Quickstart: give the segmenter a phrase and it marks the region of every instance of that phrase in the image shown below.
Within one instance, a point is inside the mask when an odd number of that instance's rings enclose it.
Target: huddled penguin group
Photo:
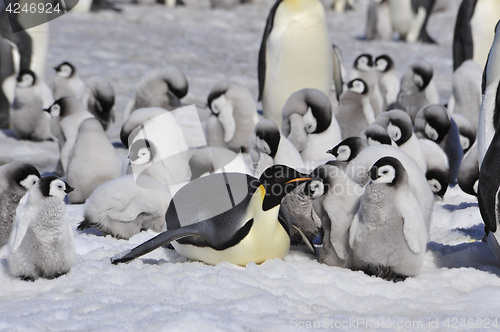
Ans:
[[[464,192],[477,196],[480,210],[486,226],[485,239],[500,260],[500,246],[497,238],[499,187],[497,164],[499,146],[498,117],[500,110],[500,23],[491,38],[478,36],[492,20],[499,20],[492,13],[481,23],[479,17],[491,0],[463,1],[458,12],[453,49],[454,58],[453,91],[447,105],[442,105],[431,62],[417,58],[402,69],[390,54],[372,54],[364,50],[349,67],[342,64],[341,45],[332,45],[325,14],[325,3],[318,0],[277,0],[270,9],[256,57],[258,95],[255,99],[249,86],[222,78],[203,96],[205,114],[188,103],[189,81],[182,68],[172,64],[147,71],[135,85],[124,110],[115,110],[115,90],[111,82],[101,77],[85,77],[75,62],[65,61],[56,65],[52,89],[43,81],[44,77],[30,67],[31,41],[22,33],[13,38],[0,21],[0,127],[5,119],[19,140],[52,141],[59,146],[59,161],[52,175],[42,177],[33,165],[16,163],[0,166],[0,246],[8,244],[8,263],[10,274],[21,279],[54,278],[69,272],[75,262],[74,232],[68,220],[67,204],[83,204],[84,214],[75,231],[89,233],[92,228],[104,235],[127,240],[146,228],[159,234],[150,240],[112,258],[112,264],[128,262],[163,246],[172,248],[186,258],[210,264],[226,261],[243,266],[285,256],[292,245],[305,246],[308,252],[321,263],[359,271],[388,280],[399,281],[419,275],[423,268],[435,200],[442,200],[450,186],[459,185]],[[394,35],[407,42],[436,43],[426,29],[436,1],[373,0],[368,7],[366,39],[392,39]],[[231,8],[241,1],[212,1],[212,8]],[[110,127],[120,125],[119,143],[110,143]]]

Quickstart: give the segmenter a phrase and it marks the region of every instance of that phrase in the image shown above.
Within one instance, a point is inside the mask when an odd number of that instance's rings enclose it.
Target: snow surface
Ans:
[[[68,206],[76,244],[77,263],[68,274],[53,280],[19,281],[8,274],[6,247],[0,249],[0,331],[125,331],[152,330],[175,331],[283,331],[319,329],[358,330],[498,330],[500,306],[500,267],[483,241],[483,227],[476,200],[456,187],[449,189],[443,201],[435,204],[428,248],[422,273],[397,284],[357,272],[321,264],[301,250],[291,250],[284,260],[274,259],[260,265],[250,264],[245,268],[226,263],[210,266],[187,260],[174,251],[159,249],[128,264],[111,265],[109,258],[154,236],[154,232],[141,232],[127,241],[101,236],[96,232],[77,232],[76,225],[82,220],[84,207],[80,205]],[[187,7],[170,9],[157,5],[124,5],[124,12],[71,13],[51,22],[47,77],[49,84],[54,74],[51,68],[65,60],[74,62],[84,79],[98,74],[112,81],[117,93],[117,120],[108,133],[111,142],[118,142],[125,105],[136,83],[147,70],[175,63],[185,72],[190,85],[184,104],[197,104],[202,119],[206,119],[208,112],[204,106],[209,90],[217,81],[228,78],[246,85],[257,98],[257,54],[271,1],[263,0],[240,6],[231,11],[209,9],[208,0],[190,0]],[[339,14],[328,10],[327,17],[332,41],[343,50],[345,67],[349,68],[357,55],[366,52],[376,55],[388,52],[394,59],[399,74],[416,59],[425,58],[434,66],[436,83],[442,102],[446,102],[451,92],[451,49],[456,7],[451,10],[435,14],[430,21],[429,32],[440,45],[407,44],[395,41],[379,42],[358,40],[364,31],[365,9]],[[31,162],[43,172],[53,170],[58,157],[56,142],[37,143],[20,141],[0,134],[0,162],[19,161]]]

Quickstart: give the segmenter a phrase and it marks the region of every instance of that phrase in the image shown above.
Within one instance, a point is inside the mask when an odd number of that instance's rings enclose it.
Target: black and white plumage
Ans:
[[[358,136],[354,136],[345,139],[327,152],[328,153],[335,157],[335,161],[345,163],[345,165],[353,159],[364,149],[368,146],[367,141]]]
[[[54,78],[54,97],[56,100],[61,98],[70,96],[75,97],[81,101],[82,101],[84,96],[86,92],[86,87],[85,83],[80,76],[76,68],[72,63],[66,61],[53,68],[56,70],[56,75]]]
[[[478,154],[477,143],[475,143],[464,156],[463,160],[460,166],[457,176],[457,180],[458,184],[462,191],[473,196],[477,196],[479,176],[479,171]]]
[[[435,142],[428,139],[419,139],[418,141],[424,154],[427,168],[425,175],[431,189],[436,196],[442,199],[447,191],[450,180],[450,173],[448,157],[442,148],[437,144]]]
[[[417,199],[409,187],[408,175],[403,165],[398,159],[391,157],[383,157],[374,164],[370,171],[370,182],[365,188],[357,215],[351,226],[349,242],[353,252],[353,269],[361,270],[370,275],[374,275],[388,280],[397,281],[405,280],[408,276],[417,276],[423,265],[427,242],[427,229],[424,216]]]
[[[103,78],[97,77],[93,77],[86,80],[86,92],[83,98],[82,102],[88,109],[102,124],[106,131],[110,124],[115,121],[115,111],[114,107],[115,101],[115,92],[111,83]]]
[[[249,90],[243,86],[233,82],[224,81],[215,85],[210,92],[207,99],[207,104],[212,113],[207,122],[207,142],[209,146],[216,146],[230,149],[236,152],[248,152],[249,148],[249,140],[255,124],[259,121],[255,103]]]
[[[72,229],[69,221],[69,217],[64,200],[65,195],[75,189],[62,180],[54,176],[49,176],[40,179],[29,191],[24,202],[18,208],[13,231],[8,244],[8,255],[7,260],[10,273],[15,276],[27,280],[34,280],[40,277],[51,279],[67,273],[75,263],[75,249]]]
[[[391,16],[389,4],[387,0],[370,0],[367,11],[367,19],[365,29],[365,40],[391,40],[392,38],[393,32],[391,24]]]
[[[8,242],[12,229],[16,209],[21,199],[32,186],[37,182],[40,177],[38,170],[33,166],[29,164],[15,162],[0,166],[0,247],[4,246]]]
[[[374,65],[374,60],[371,54],[364,53],[358,56],[354,61],[353,66],[349,75],[349,80],[351,81],[358,78],[363,80],[368,87],[367,91],[372,108],[376,118],[383,110],[383,106],[384,102],[378,84],[378,80]]]
[[[435,3],[435,0],[388,0],[390,9],[392,26],[393,30],[399,34],[399,38],[408,42],[412,42],[435,43],[434,39],[427,33],[427,24]]]
[[[397,98],[400,88],[400,79],[396,72],[395,67],[394,61],[390,56],[386,54],[382,54],[375,59],[375,69],[377,74],[378,80],[378,84],[382,97],[384,101],[384,105],[383,110],[387,110],[392,105],[396,102]]]
[[[451,114],[451,117],[456,124],[458,128],[460,136],[460,142],[463,150],[464,156],[474,144],[476,140],[477,131],[476,128],[466,117],[459,114]]]

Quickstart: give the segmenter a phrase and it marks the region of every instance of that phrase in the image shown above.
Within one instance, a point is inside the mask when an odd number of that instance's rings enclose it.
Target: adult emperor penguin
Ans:
[[[39,80],[34,72],[30,70],[22,70],[19,75],[14,101],[11,110],[11,125],[18,138],[36,141],[56,140],[51,131],[51,122],[50,115],[43,111],[44,109],[51,106],[54,101],[52,92],[45,82]]]
[[[180,99],[186,96],[188,92],[188,82],[184,73],[177,66],[168,66],[161,69],[147,72],[136,85],[135,90],[125,109],[124,118],[127,119],[131,113],[140,108],[155,107],[163,108],[169,110],[173,110],[181,105]]]
[[[495,26],[500,18],[500,3],[495,0],[462,0],[456,19],[453,43],[453,69],[455,70],[460,67],[463,62],[469,59],[473,60],[478,64],[480,68],[484,68],[488,57],[488,53],[495,36]]]
[[[321,165],[314,170],[310,175],[312,179],[310,183],[306,184],[308,194],[313,198],[313,204],[314,210],[321,220],[322,227],[324,232],[322,247],[319,251],[319,262],[333,266],[349,267],[349,256],[352,255],[348,242],[349,240],[349,231],[353,219],[358,210],[361,198],[365,189],[356,183],[339,167],[331,165]]]
[[[329,95],[332,84],[333,60],[332,47],[328,32],[323,5],[317,0],[278,0],[270,10],[263,36],[259,53],[258,66],[259,94],[258,100],[262,102],[264,116],[273,121],[281,128],[283,106],[293,92],[306,88],[314,88],[322,91],[325,95]]]
[[[279,214],[281,201],[284,196],[309,178],[288,167],[281,165],[275,165],[264,172],[259,179],[240,173],[229,173],[215,174],[192,181],[178,191],[173,198],[166,213],[167,231],[133,249],[125,255],[112,259],[113,264],[127,262],[170,242],[177,252],[189,259],[201,261],[213,265],[224,261],[243,266],[251,262],[260,263],[272,258],[282,258],[288,253],[290,245],[289,228],[298,226],[285,223]],[[309,248],[314,252],[314,247],[309,242]]]
[[[348,89],[342,93],[340,97],[338,113],[335,116],[338,122],[343,139],[354,136],[359,136],[375,119],[375,114],[369,99],[369,88],[365,82],[361,79],[357,78],[348,83]]]
[[[215,85],[210,92],[208,96],[207,104],[212,113],[207,122],[206,128],[207,134],[207,142],[209,146],[215,146],[227,148],[237,152],[248,152],[250,135],[259,119],[254,100],[249,90],[243,86],[233,82],[224,81]]]
[[[304,168],[304,163],[300,154],[293,144],[283,135],[281,135],[278,127],[273,121],[266,119],[261,119],[256,125],[251,135],[249,148],[252,161],[252,168],[254,172],[254,175],[259,176],[269,167],[276,164],[282,164],[293,168],[300,169]]]
[[[394,157],[383,157],[374,164],[370,171],[370,182],[365,188],[357,215],[351,226],[349,242],[353,252],[353,269],[364,271],[367,275],[372,275],[396,282],[404,280],[408,277],[418,275],[422,267],[424,259],[428,237],[424,214],[415,196],[409,188],[408,175],[402,163]]]
[[[162,232],[166,230],[165,216],[171,197],[170,193],[167,187],[154,183],[148,185],[149,189],[137,185],[133,175],[126,175],[116,179],[106,182],[97,187],[88,199],[85,205],[84,220],[79,223],[77,229],[82,232],[87,229],[94,228],[106,235],[110,235],[116,238],[123,239],[128,239],[134,235],[145,229],[150,229],[156,232]],[[143,181],[157,182],[152,178],[148,177],[144,177]]]
[[[498,123],[498,119],[500,112],[500,23],[497,23],[495,37],[489,53],[488,58],[483,75],[482,89],[483,97],[479,115],[478,131],[477,135],[478,147],[478,157],[480,167],[481,167],[484,156],[493,137]]]
[[[25,203],[18,208],[13,231],[8,244],[8,255],[7,260],[10,273],[15,276],[25,280],[34,280],[40,277],[49,279],[56,278],[68,272],[75,263],[75,249],[72,228],[69,221],[69,217],[63,198],[74,189],[62,180],[54,176],[48,176],[40,179],[29,191]]]
[[[388,0],[390,9],[392,26],[393,30],[399,34],[400,39],[410,43],[419,41],[425,43],[436,43],[428,34],[426,29],[429,17],[431,15],[435,0]]]
[[[389,145],[396,146],[396,144],[391,137],[385,128],[378,124],[372,124],[366,128],[360,135],[361,138],[364,139],[369,146],[376,145]]]
[[[56,72],[54,79],[54,97],[56,100],[64,97],[71,96],[76,98],[83,102],[83,98],[86,92],[86,86],[84,81],[80,77],[78,72],[76,68],[72,63],[66,61],[53,68]]]
[[[329,157],[325,151],[333,145],[341,141],[341,132],[337,121],[332,112],[331,104],[329,98],[322,92],[316,89],[302,89],[291,94],[283,108],[282,121],[283,134],[294,144],[301,154],[303,161],[321,160]],[[298,118],[295,114],[301,115]]]
[[[0,166],[0,247],[4,246],[8,242],[12,229],[16,209],[21,199],[32,186],[37,182],[40,177],[38,170],[33,166],[29,164],[15,162]]]
[[[382,54],[375,59],[375,68],[377,75],[378,79],[378,83],[381,94],[384,101],[384,110],[391,109],[391,105],[392,105],[396,102],[398,93],[400,89],[400,79],[397,74],[395,68],[394,61],[390,56],[386,54]]]
[[[69,156],[66,174],[66,180],[76,186],[79,189],[67,195],[70,202],[79,204],[84,202],[98,186],[105,182],[115,179],[121,175],[122,163],[113,146],[107,137],[100,121],[95,118],[87,118],[80,124],[75,142]]]
[[[108,81],[100,77],[93,77],[86,80],[86,92],[82,101],[83,105],[99,120],[100,120],[105,130],[109,127],[110,123],[115,121],[115,111],[114,107],[115,101],[115,92],[112,84]]]
[[[449,185],[450,173],[448,157],[442,148],[437,144],[435,142],[428,139],[419,139],[418,141],[424,154],[427,168],[425,175],[433,193],[438,197],[442,199],[446,192]]]
[[[393,33],[391,22],[390,9],[389,4],[387,0],[370,0],[367,11],[367,19],[365,29],[365,40],[391,40]]]
[[[364,53],[358,56],[355,60],[349,76],[349,80],[353,80],[357,78],[361,79],[365,82],[368,87],[367,92],[369,96],[371,105],[374,111],[375,117],[377,117],[383,110],[383,104],[384,104],[382,95],[378,86],[378,80],[377,75],[375,71],[373,58],[371,54]]]

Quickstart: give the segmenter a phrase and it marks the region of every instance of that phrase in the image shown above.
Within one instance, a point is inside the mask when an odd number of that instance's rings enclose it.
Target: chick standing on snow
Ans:
[[[49,176],[41,179],[29,190],[25,202],[19,206],[14,223],[14,228],[8,243],[8,263],[10,274],[25,280],[34,280],[40,277],[49,279],[55,278],[68,272],[75,262],[75,251],[73,235],[66,206],[63,200],[66,194],[75,189],[62,180],[54,176]]]

